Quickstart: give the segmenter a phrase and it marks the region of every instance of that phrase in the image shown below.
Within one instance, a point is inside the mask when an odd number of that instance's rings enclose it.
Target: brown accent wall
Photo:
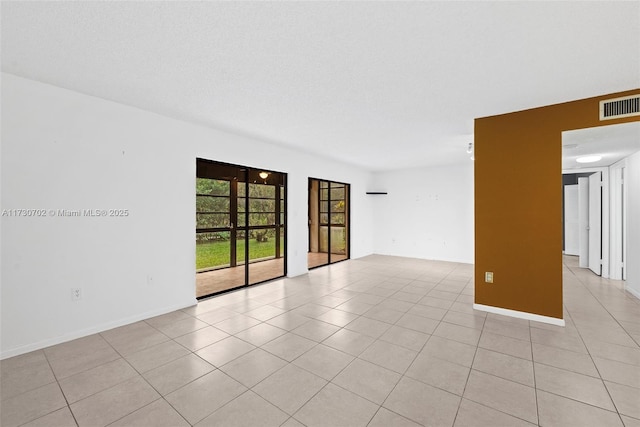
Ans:
[[[623,119],[599,121],[599,100],[640,93],[640,89],[628,91],[475,120],[475,303],[557,318],[563,318],[562,297],[562,201],[561,131],[601,126],[640,120],[639,116]],[[494,284],[484,283],[485,271],[494,272]]]

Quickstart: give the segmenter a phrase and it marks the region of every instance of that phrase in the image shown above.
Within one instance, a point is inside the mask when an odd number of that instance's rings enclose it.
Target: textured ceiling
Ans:
[[[562,137],[563,153],[562,164],[563,170],[609,166],[626,157],[640,150],[640,122],[627,123],[568,131],[563,132]],[[602,156],[602,159],[594,163],[582,164],[576,162],[577,158],[592,155]]]
[[[376,170],[471,161],[465,150],[473,135],[472,119],[640,87],[640,2],[159,2],[2,2],[2,70],[10,73],[170,116],[262,139]]]

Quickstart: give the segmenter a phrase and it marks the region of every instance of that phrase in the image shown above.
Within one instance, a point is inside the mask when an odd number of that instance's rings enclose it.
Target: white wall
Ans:
[[[640,299],[640,193],[640,151],[627,158],[627,163],[625,181],[625,185],[627,189],[627,256],[625,264],[626,272],[626,288]]]
[[[470,159],[468,164],[403,170],[376,174],[370,191],[387,191],[387,195],[369,195],[374,200],[375,242],[375,252],[381,254],[470,263],[474,263],[474,209],[473,186],[473,163]]]
[[[129,209],[129,217],[2,217],[1,330],[0,357],[7,357],[194,304],[195,300],[195,170],[197,157],[274,170],[288,173],[288,272],[290,276],[306,273],[307,233],[307,180],[309,176],[350,183],[352,187],[352,218],[351,237],[352,259],[373,253],[373,231],[372,200],[364,194],[370,184],[371,174],[353,167],[251,139],[184,122],[3,73],[2,79],[1,209]],[[71,288],[83,288],[82,301],[71,301]]]

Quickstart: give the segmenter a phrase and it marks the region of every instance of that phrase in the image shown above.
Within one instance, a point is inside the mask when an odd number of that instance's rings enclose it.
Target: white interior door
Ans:
[[[578,212],[578,185],[564,185],[564,234],[565,238],[564,243],[564,253],[567,255],[579,255],[579,235]]]
[[[579,242],[579,266],[583,268],[588,268],[589,264],[589,184],[589,179],[586,177],[578,178],[578,224],[579,234],[578,238]]]
[[[602,185],[601,172],[597,172],[589,176],[589,240],[589,267],[596,275],[602,275],[602,266],[601,264],[602,256]]]
[[[624,276],[623,264],[624,260],[624,212],[625,208],[623,179],[624,175],[624,163],[618,163],[610,168],[611,187],[610,196],[610,209],[611,213],[610,218],[610,237],[611,241],[610,248],[610,279],[623,280]]]

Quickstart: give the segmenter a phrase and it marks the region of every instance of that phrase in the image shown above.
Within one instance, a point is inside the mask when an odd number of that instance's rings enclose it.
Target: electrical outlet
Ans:
[[[485,272],[485,282],[488,283],[493,283],[494,279],[494,273],[492,272]]]
[[[72,301],[78,301],[82,299],[82,288],[72,288],[71,291],[71,297]]]

